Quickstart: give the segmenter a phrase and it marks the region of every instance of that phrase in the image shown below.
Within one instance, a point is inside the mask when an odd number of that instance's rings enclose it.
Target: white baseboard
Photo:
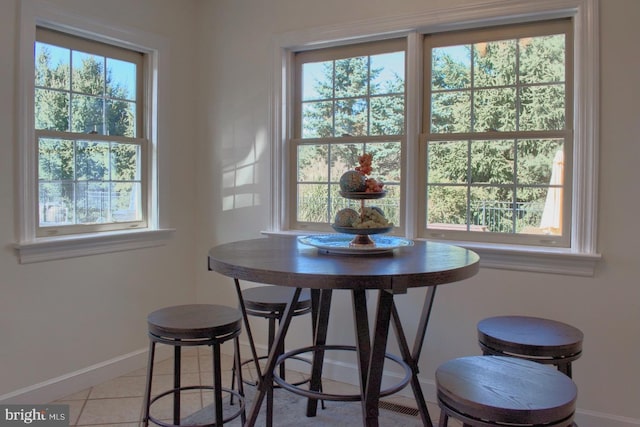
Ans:
[[[145,348],[102,362],[68,374],[10,392],[0,396],[0,404],[46,404],[125,374],[137,369],[146,367],[149,349]],[[158,349],[155,356],[159,358],[169,357],[170,349]]]
[[[68,374],[20,389],[0,396],[0,404],[43,404],[51,402],[128,373],[146,366],[148,355],[148,349],[144,348],[88,367]],[[581,427],[633,427],[640,426],[640,419],[633,418],[579,408],[576,412],[576,423]],[[357,365],[350,363],[346,363],[326,357],[323,368],[323,376],[329,379],[355,385],[359,383]],[[436,389],[434,381],[419,378],[426,401],[436,402]],[[388,372],[383,376],[383,388],[397,383],[403,376],[396,373]],[[308,366],[304,366],[303,362],[293,360],[287,361],[288,369],[308,372]],[[171,348],[167,346],[159,346],[156,351],[157,361],[171,356]],[[241,351],[245,359],[250,358],[250,350],[247,342],[241,342]],[[412,397],[411,388],[408,386],[399,392],[403,396]],[[222,352],[228,354],[232,354],[232,346],[223,345]],[[262,346],[256,346],[261,355],[266,353],[266,348]],[[435,419],[439,414],[431,414]]]

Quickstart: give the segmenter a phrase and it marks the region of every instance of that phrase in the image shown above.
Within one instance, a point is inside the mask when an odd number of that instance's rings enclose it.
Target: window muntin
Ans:
[[[295,167],[290,196],[290,215],[292,228],[322,230],[330,230],[329,226],[338,210],[353,206],[355,202],[339,196],[339,180],[342,173],[358,165],[358,157],[365,152],[373,154],[374,176],[384,182],[387,195],[384,199],[377,200],[376,204],[384,210],[387,218],[397,226],[401,223],[400,201],[402,152],[405,139],[405,43],[401,39],[381,42],[303,52],[294,55],[297,80],[295,96],[296,101],[294,137],[291,141],[291,162]]]
[[[146,201],[145,164],[147,140],[142,135],[142,92],[143,54],[45,29],[39,27],[36,33],[35,56],[35,90],[34,103],[38,174],[36,236],[45,236],[96,231],[104,231],[146,226]]]
[[[569,247],[570,242],[571,194],[571,163],[564,160],[572,157],[571,21],[566,20],[427,36],[424,45],[425,87],[423,128],[427,130],[421,141],[422,163],[425,170],[422,236],[496,242]]]

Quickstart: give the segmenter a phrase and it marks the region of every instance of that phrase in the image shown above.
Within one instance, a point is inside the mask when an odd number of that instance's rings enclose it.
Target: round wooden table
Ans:
[[[476,274],[479,269],[479,256],[471,250],[443,243],[416,241],[413,246],[400,247],[383,254],[326,254],[289,236],[272,236],[270,237],[223,244],[210,249],[208,260],[209,270],[234,278],[241,306],[244,312],[239,280],[297,288],[287,306],[265,368],[260,374],[261,378],[246,426],[254,426],[264,398],[271,391],[274,370],[278,358],[277,349],[281,347],[302,288],[311,288],[316,330],[310,386],[310,392],[319,392],[322,369],[323,351],[316,351],[326,345],[326,335],[332,290],[345,289],[352,291],[356,340],[360,377],[363,426],[378,426],[378,407],[389,326],[393,325],[397,337],[402,358],[412,372],[410,382],[424,426],[432,426],[430,418],[417,376],[417,363],[420,355],[437,285],[464,280]],[[425,297],[413,349],[409,348],[394,302],[394,295],[406,293],[408,288],[429,287]],[[379,290],[375,319],[369,324],[365,290]],[[306,416],[314,416],[317,408],[317,398],[309,398]]]

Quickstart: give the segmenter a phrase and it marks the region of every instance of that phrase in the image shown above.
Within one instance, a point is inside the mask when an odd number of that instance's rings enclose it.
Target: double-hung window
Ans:
[[[274,104],[276,111],[273,131],[276,151],[274,192],[277,196],[272,208],[272,232],[331,232],[335,214],[345,207],[360,208],[338,194],[341,174],[358,166],[358,157],[364,153],[373,154],[372,173],[384,183],[387,196],[367,203],[377,203],[394,227],[391,233],[414,239],[438,239],[464,245],[478,251],[487,266],[586,275],[590,275],[599,256],[596,251],[598,118],[597,0],[567,0],[561,5],[515,0],[480,6],[458,8],[363,23],[339,29],[332,28],[283,36],[276,73]]]
[[[162,94],[168,92],[168,71],[170,64],[167,39],[159,35],[79,15],[72,10],[38,1],[22,1],[20,5],[19,65],[17,106],[18,112],[18,204],[16,253],[21,264],[150,247],[162,245],[173,232],[167,212],[167,188],[158,178],[166,173],[168,160],[159,154],[165,150],[168,121],[166,103],[161,103]]]
[[[421,236],[474,240],[479,241],[567,247],[570,243],[571,221],[571,179],[573,146],[572,89],[572,24],[570,19],[430,35],[424,38],[424,63],[423,136],[421,143],[423,178]]]
[[[336,212],[355,203],[340,196],[339,180],[343,173],[356,167],[360,156],[365,153],[373,155],[373,177],[383,183],[387,194],[385,198],[376,201],[376,205],[384,211],[388,219],[399,230],[402,226],[402,155],[405,144],[405,70],[406,42],[400,39],[338,47],[297,53],[295,57],[296,84],[294,137],[291,141],[291,164],[296,165],[289,193],[291,201],[289,214],[294,229],[329,230]]]
[[[148,142],[143,132],[143,53],[37,27],[35,48],[34,118],[37,153],[37,190],[32,193],[37,196],[36,233],[38,237],[147,227],[146,205],[147,197],[146,164]]]

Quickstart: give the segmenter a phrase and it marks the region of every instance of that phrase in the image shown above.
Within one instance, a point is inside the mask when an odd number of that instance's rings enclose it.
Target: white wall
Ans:
[[[16,152],[15,71],[18,0],[3,0],[0,4],[0,168],[0,307],[0,397],[34,389],[87,368],[135,354],[146,347],[146,313],[162,305],[195,301],[237,304],[231,281],[205,269],[207,248],[226,241],[257,237],[267,226],[271,151],[266,131],[270,116],[268,98],[272,68],[273,41],[280,33],[396,14],[418,13],[450,6],[480,3],[476,0],[348,0],[218,0],[214,1],[128,0],[50,0],[79,14],[162,35],[169,40],[171,57],[170,114],[171,122],[168,149],[172,169],[168,172],[171,224],[178,232],[164,247],[20,266],[14,253]],[[486,315],[518,313],[554,318],[579,326],[585,333],[584,356],[574,364],[574,377],[579,387],[578,420],[581,427],[640,425],[640,365],[637,361],[640,350],[640,259],[635,250],[640,237],[636,218],[640,205],[634,172],[640,155],[639,57],[637,47],[640,4],[637,0],[606,0],[601,2],[601,129],[598,251],[604,255],[593,278],[585,278],[484,269],[475,278],[439,289],[419,374],[427,393],[433,390],[433,372],[438,364],[453,357],[480,353],[475,341],[475,323]],[[351,317],[348,298],[335,301],[329,337],[339,344],[351,341]],[[297,319],[288,346],[308,344],[306,319]],[[417,316],[417,307],[410,295],[399,300],[408,326]]]
[[[193,81],[195,53],[192,47],[195,34],[192,24],[195,18],[194,2],[162,0],[121,0],[109,1],[57,0],[53,3],[75,14],[164,37],[169,41],[171,84],[167,95],[170,123],[168,135],[164,135],[166,150],[159,155],[172,159],[166,177],[170,224],[177,231],[165,246],[65,260],[20,265],[13,250],[16,200],[16,148],[18,144],[15,112],[17,43],[19,0],[3,0],[0,4],[0,128],[0,239],[2,243],[0,257],[0,401],[8,397],[13,401],[66,394],[69,388],[88,386],[87,381],[100,381],[101,377],[146,362],[144,354],[148,344],[146,333],[146,315],[155,308],[171,304],[195,301],[195,266],[199,264],[193,244],[195,238],[194,187],[195,131],[193,100],[196,88]],[[88,367],[91,372],[85,376],[77,374]],[[93,369],[96,365],[107,365],[102,369]]]
[[[438,364],[453,357],[480,353],[475,336],[475,323],[484,317],[498,314],[517,313],[553,318],[570,323],[582,329],[585,335],[584,354],[574,365],[574,377],[579,387],[578,422],[581,426],[628,426],[640,424],[640,363],[640,258],[636,251],[640,235],[637,218],[639,208],[637,178],[633,174],[640,156],[640,82],[640,59],[636,45],[639,38],[640,4],[637,0],[605,0],[600,5],[601,45],[601,110],[599,222],[598,251],[604,256],[593,278],[588,278],[486,269],[472,279],[440,288],[421,361],[421,379],[428,394],[433,397],[433,374]],[[269,122],[268,90],[272,71],[274,38],[283,33],[347,22],[429,11],[451,6],[481,3],[474,0],[442,1],[405,0],[387,1],[355,0],[344,1],[286,0],[219,0],[214,2],[202,2],[200,38],[203,55],[200,70],[204,97],[200,104],[198,163],[198,225],[201,230],[196,241],[197,254],[202,258],[210,246],[227,241],[258,237],[267,224],[271,154],[265,130]],[[197,273],[198,301],[212,300],[222,288],[229,304],[236,304],[231,280],[206,271],[204,260]],[[337,344],[351,341],[351,313],[348,299],[342,299],[334,304],[329,335]],[[415,323],[419,309],[411,295],[400,299],[408,324]],[[304,325],[288,341],[289,346],[309,344]],[[241,173],[235,180],[224,177],[233,170]]]

